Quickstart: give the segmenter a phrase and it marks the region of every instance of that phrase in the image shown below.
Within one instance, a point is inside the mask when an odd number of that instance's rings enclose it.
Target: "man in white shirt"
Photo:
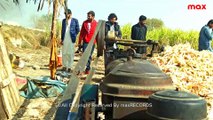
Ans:
[[[67,19],[63,19],[62,24],[62,29],[61,33],[62,39],[61,37],[62,53],[62,61],[63,69],[61,70],[65,71],[68,70],[68,72],[71,72],[71,69],[74,62],[74,51],[75,53],[74,49],[75,45],[76,37],[79,32],[79,24],[77,19],[73,18],[72,17],[72,13],[70,9],[69,9],[65,12],[66,18]]]

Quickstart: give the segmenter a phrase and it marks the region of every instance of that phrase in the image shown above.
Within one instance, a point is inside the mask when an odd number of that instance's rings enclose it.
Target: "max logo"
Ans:
[[[197,5],[193,4],[189,4],[188,6],[188,10],[206,10],[206,4],[195,4]]]

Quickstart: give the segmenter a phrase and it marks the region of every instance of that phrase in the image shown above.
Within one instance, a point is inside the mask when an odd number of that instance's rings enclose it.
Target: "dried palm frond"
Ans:
[[[38,1],[39,2],[38,5],[37,11],[39,11],[43,9],[45,1],[48,3],[48,6],[52,5],[50,4],[53,3],[54,0],[26,0],[26,3],[28,3],[32,1],[33,1],[35,5]],[[69,0],[59,0],[59,4],[64,7],[65,11],[67,8],[67,1]],[[18,5],[20,4],[20,0],[13,0],[13,4],[14,2],[17,6]],[[0,3],[0,8],[7,9],[5,7],[5,3]],[[9,2],[9,0],[5,0],[5,2]]]

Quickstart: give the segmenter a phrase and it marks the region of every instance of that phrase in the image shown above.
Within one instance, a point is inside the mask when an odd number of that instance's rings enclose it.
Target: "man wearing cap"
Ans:
[[[144,41],[146,40],[147,28],[145,24],[146,22],[146,18],[147,20],[146,16],[142,15],[139,17],[139,22],[133,26],[132,25],[131,34],[131,39],[136,40],[144,40]],[[138,53],[142,53],[140,54],[145,53],[146,53],[146,47],[142,48],[137,48],[136,51]]]
[[[95,14],[94,11],[89,11],[87,14],[87,20],[84,21],[82,25],[81,31],[80,32],[79,41],[78,43],[80,48],[82,45],[83,49],[83,53],[85,51],[89,43],[92,38],[92,37],[95,32],[96,27],[97,25],[97,21],[93,18],[95,18]],[[85,74],[89,74],[90,69],[90,65],[92,57],[92,54],[94,50],[94,44],[93,46],[88,62],[86,66]],[[95,45],[96,41],[96,39],[94,43]]]
[[[61,37],[62,53],[62,61],[63,69],[61,70],[71,72],[71,70],[74,60],[74,48],[77,34],[79,33],[79,24],[77,19],[76,18],[72,18],[72,13],[70,9],[67,9],[67,11],[65,13],[66,18],[64,20],[63,18],[62,24]]]

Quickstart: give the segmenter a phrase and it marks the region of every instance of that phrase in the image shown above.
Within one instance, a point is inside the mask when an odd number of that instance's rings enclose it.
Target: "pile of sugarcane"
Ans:
[[[179,44],[172,47],[170,46],[166,47],[165,52],[162,53],[152,58],[151,57],[151,61],[155,63],[160,69],[171,77],[173,82],[173,85],[179,90],[187,91],[198,95],[205,98],[207,100],[209,108],[213,108],[213,53],[208,51],[198,51],[191,48],[190,44]]]

